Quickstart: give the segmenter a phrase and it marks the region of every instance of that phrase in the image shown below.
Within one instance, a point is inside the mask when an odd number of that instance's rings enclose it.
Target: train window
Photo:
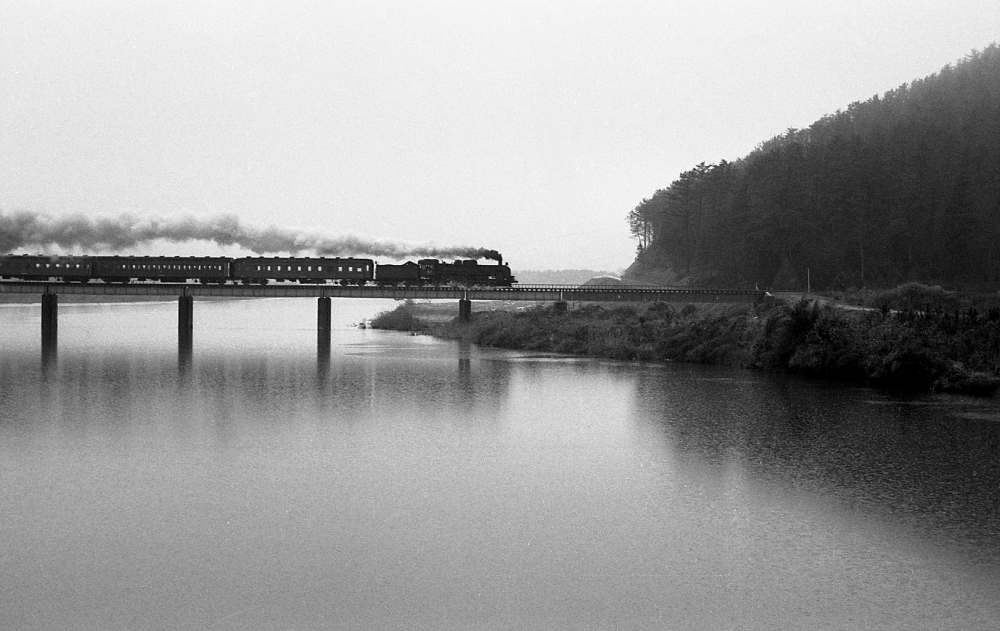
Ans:
[[[338,272],[343,272],[343,268],[342,266],[338,266]]]

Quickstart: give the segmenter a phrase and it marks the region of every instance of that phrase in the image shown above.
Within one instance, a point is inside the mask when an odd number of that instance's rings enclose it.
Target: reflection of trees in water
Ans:
[[[639,395],[649,416],[644,422],[656,426],[672,455],[721,478],[727,467],[739,467],[750,479],[804,492],[856,509],[889,517],[921,532],[946,533],[953,542],[970,546],[1000,565],[1000,423],[957,418],[955,411],[965,404],[993,410],[987,401],[935,396],[899,396],[877,390],[800,380],[783,376],[716,372],[732,379],[711,378],[712,371],[682,369],[639,373]]]
[[[970,400],[951,397],[899,396],[877,390],[819,383],[780,376],[745,373],[731,379],[711,378],[711,372],[681,370],[639,373],[639,396],[673,454],[722,475],[725,467],[737,466],[757,480],[812,493],[853,506],[895,515],[925,530],[935,529],[950,532],[960,538],[987,543],[1000,563],[1000,423],[957,419],[952,410]],[[974,405],[989,406],[984,400]]]

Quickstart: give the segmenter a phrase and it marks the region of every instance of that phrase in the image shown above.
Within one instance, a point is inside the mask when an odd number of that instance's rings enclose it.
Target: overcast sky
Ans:
[[[229,2],[60,2],[4,0],[0,5],[0,210],[64,214],[234,214],[247,221],[405,241],[498,249],[516,269],[623,269],[635,256],[625,217],[639,202],[699,162],[740,158],[764,139],[931,73],[1000,38],[1000,6],[996,0],[917,0],[606,2],[491,1]],[[202,243],[178,253],[211,250]]]

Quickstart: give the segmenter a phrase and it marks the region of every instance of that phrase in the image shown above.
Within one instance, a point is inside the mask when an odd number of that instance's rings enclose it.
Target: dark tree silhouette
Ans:
[[[995,43],[930,76],[824,117],[804,129],[792,129],[763,143],[741,160],[716,164],[700,163],[633,209],[628,218],[633,235],[639,240],[640,257],[667,262],[674,272],[702,285],[795,287],[804,285],[807,273],[814,287],[889,286],[912,280],[966,289],[993,287],[1000,279],[1000,48]]]

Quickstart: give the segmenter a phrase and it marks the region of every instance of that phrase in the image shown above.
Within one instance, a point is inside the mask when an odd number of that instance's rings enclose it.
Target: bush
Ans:
[[[947,292],[939,286],[929,286],[914,282],[910,282],[890,290],[874,292],[865,298],[867,306],[875,308],[887,307],[893,310],[924,310],[930,308],[937,310],[953,310],[959,308],[960,300],[955,294]]]
[[[883,324],[870,330],[867,342],[867,350],[863,364],[866,376],[874,382],[893,387],[908,389],[929,389],[947,367],[947,358],[930,337],[917,335],[913,328],[887,319]]]
[[[866,377],[863,365],[864,357],[861,328],[854,319],[842,317],[831,308],[826,306],[819,314],[801,345],[797,346],[788,361],[788,366],[791,370],[811,375],[844,380],[858,380]]]
[[[783,369],[788,367],[799,346],[804,344],[819,317],[820,308],[817,302],[802,299],[792,306],[780,306],[767,317],[762,333],[754,343],[752,351],[754,364],[765,369]]]
[[[426,329],[427,325],[412,313],[412,304],[408,301],[401,304],[392,310],[379,313],[371,320],[371,328],[401,331],[421,331]]]

